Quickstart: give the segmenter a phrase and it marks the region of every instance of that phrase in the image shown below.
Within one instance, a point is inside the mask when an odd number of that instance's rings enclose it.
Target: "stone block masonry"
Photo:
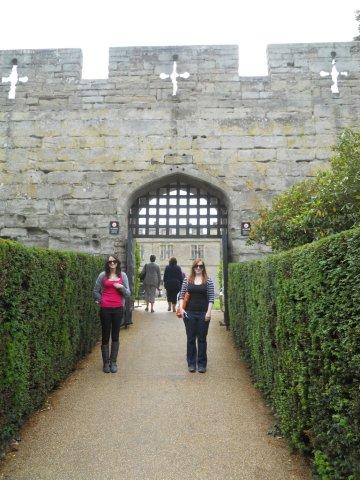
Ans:
[[[15,99],[8,99],[10,83],[0,82],[0,236],[17,239],[26,244],[97,253],[117,251],[122,255],[127,235],[127,220],[129,209],[140,192],[150,191],[154,182],[167,183],[169,179],[181,178],[217,192],[227,205],[229,213],[229,234],[234,260],[244,260],[261,255],[261,247],[246,247],[246,238],[241,236],[240,223],[253,220],[259,207],[270,204],[273,197],[293,184],[326,167],[333,146],[344,127],[358,128],[360,121],[360,42],[345,43],[270,45],[267,50],[269,73],[267,77],[238,77],[238,49],[236,45],[111,48],[109,58],[109,78],[105,80],[81,80],[82,54],[79,49],[0,51],[0,77],[9,77],[15,59],[19,77],[28,76],[27,83],[17,82]],[[178,90],[174,97],[171,80],[159,78],[161,73],[171,74],[175,60],[178,73],[190,72],[189,78],[177,78]],[[120,220],[120,236],[109,235],[109,220]],[[336,79],[339,93],[331,92],[333,60],[339,73]],[[329,76],[321,76],[319,71],[328,72]]]

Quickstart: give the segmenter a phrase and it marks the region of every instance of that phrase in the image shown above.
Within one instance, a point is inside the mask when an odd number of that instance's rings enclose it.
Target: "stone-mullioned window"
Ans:
[[[204,245],[200,245],[195,244],[191,245],[191,259],[193,260],[197,258],[204,258]]]
[[[162,244],[164,245],[160,245],[160,260],[164,260],[168,259],[173,256],[173,245],[171,244]]]

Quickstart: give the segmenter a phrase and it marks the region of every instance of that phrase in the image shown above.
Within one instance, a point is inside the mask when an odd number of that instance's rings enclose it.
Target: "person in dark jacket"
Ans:
[[[165,268],[163,279],[164,286],[166,290],[167,294],[168,307],[168,311],[176,311],[175,306],[176,308],[177,296],[181,288],[182,283],[183,279],[183,274],[181,268],[177,264],[177,260],[174,256],[169,259],[169,264]]]

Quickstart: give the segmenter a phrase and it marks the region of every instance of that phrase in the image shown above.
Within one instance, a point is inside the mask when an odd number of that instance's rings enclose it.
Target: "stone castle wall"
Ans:
[[[28,83],[17,83],[15,100],[8,99],[9,83],[0,83],[0,236],[17,239],[26,244],[98,253],[121,251],[127,236],[127,215],[131,204],[142,191],[150,190],[153,183],[179,177],[202,184],[222,196],[229,208],[229,234],[235,261],[251,258],[259,254],[261,248],[245,246],[246,238],[241,236],[239,223],[256,218],[256,211],[262,205],[269,205],[273,197],[296,182],[313,175],[320,168],[325,168],[333,146],[344,127],[358,128],[360,121],[360,43],[269,45],[268,52],[269,75],[264,77],[238,77],[238,46],[131,47],[110,49],[108,80],[81,80],[82,55],[79,49],[0,51],[0,77],[10,75],[13,59],[17,60],[19,76],[28,76]],[[160,73],[171,73],[174,57],[180,73],[188,71],[189,79],[178,79],[178,93],[173,97],[171,80],[160,80]],[[348,76],[338,76],[339,93],[331,93],[331,77],[320,77],[321,70],[330,72],[333,57],[339,72],[348,71]],[[120,236],[109,235],[109,220],[120,220]]]

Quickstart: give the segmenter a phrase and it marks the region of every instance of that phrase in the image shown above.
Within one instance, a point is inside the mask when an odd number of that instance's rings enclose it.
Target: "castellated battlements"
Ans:
[[[72,78],[77,80],[81,79],[82,63],[82,53],[81,49],[41,49],[37,50],[4,50],[0,51],[0,61],[1,75],[4,76],[11,71],[14,59],[16,59],[22,75],[27,75],[31,81],[38,83],[44,82],[49,83],[57,83]]]
[[[360,42],[336,43],[270,45],[267,50],[269,75],[261,77],[238,77],[238,46],[232,45],[110,48],[109,56],[109,78],[102,80],[82,80],[82,51],[77,49],[25,50],[0,51],[0,233],[0,237],[13,238],[27,244],[98,253],[121,251],[127,235],[129,209],[139,193],[172,179],[178,179],[220,192],[229,212],[229,236],[234,260],[252,258],[258,255],[260,248],[246,246],[246,238],[241,236],[240,223],[255,220],[259,206],[269,205],[276,194],[327,166],[334,145],[344,128],[360,128]],[[109,235],[109,220],[119,220],[121,227],[118,237]]]
[[[95,104],[102,103],[106,96],[110,104],[124,103],[125,97],[129,95],[128,102],[134,97],[145,97],[149,100],[165,100],[171,92],[170,83],[159,78],[161,73],[171,74],[174,60],[177,62],[177,72],[189,72],[189,77],[186,81],[178,80],[179,86],[177,96],[182,99],[190,98],[196,95],[225,95],[238,99],[265,98],[272,97],[283,90],[284,82],[287,82],[287,91],[300,93],[330,84],[328,79],[320,76],[320,71],[331,72],[333,59],[339,72],[348,72],[347,78],[340,76],[337,81],[346,80],[341,88],[345,95],[350,88],[355,88],[354,81],[358,78],[360,67],[360,47],[359,42],[343,43],[293,44],[269,45],[267,50],[268,68],[269,75],[262,77],[239,77],[238,72],[239,60],[237,45],[146,47],[121,47],[109,48],[109,74],[107,80],[82,80],[82,53],[80,49],[12,50],[0,51],[0,69],[2,78],[9,76],[15,60],[18,67],[18,75],[28,77],[28,83],[16,86],[18,102],[30,105],[39,96],[39,104],[46,104],[53,96],[55,101],[53,105],[60,104],[62,92],[67,104],[70,96],[77,92],[84,98],[83,104],[92,104],[89,92],[94,91],[93,100]],[[5,106],[10,85],[4,82],[0,84],[0,102]],[[18,99],[31,99],[25,102]]]
[[[267,49],[267,54],[269,74],[286,74],[293,75],[299,72],[306,75],[314,75],[317,79],[319,71],[326,69],[334,56],[337,64],[338,70],[346,70],[351,71],[356,75],[360,59],[360,42],[344,42],[342,43],[317,43],[277,44],[269,45]]]

